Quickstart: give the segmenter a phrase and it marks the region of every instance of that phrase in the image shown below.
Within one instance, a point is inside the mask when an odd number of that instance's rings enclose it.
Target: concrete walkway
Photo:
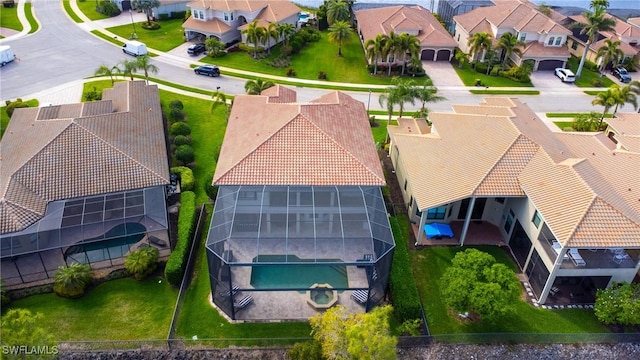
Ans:
[[[23,27],[23,30],[18,32],[18,31],[11,29],[4,28],[0,28],[0,34],[6,38],[0,40],[0,45],[3,45],[10,40],[14,40],[28,35],[31,30],[31,26],[26,16],[25,9],[25,4],[27,0],[16,0],[16,5],[18,18]],[[34,18],[37,20],[35,13],[32,6],[32,10],[34,13]]]

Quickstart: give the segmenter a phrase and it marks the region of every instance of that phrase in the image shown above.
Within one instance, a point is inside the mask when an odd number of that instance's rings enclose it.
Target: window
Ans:
[[[413,204],[413,197],[412,198],[411,196],[410,201],[408,206],[410,209]]]
[[[234,19],[234,14],[232,13],[230,13],[230,20],[233,21]]]
[[[416,216],[421,217],[422,215],[422,211],[419,211],[421,210],[417,207],[419,206],[416,206]]]
[[[575,40],[573,42],[572,40],[572,44],[571,48],[574,50],[577,50],[578,44]]]
[[[404,189],[406,192],[407,188],[408,182],[406,179],[404,182]]]
[[[536,228],[540,228],[539,227],[542,221],[542,219],[538,211],[536,210],[533,216],[532,221]]]
[[[515,216],[515,215],[512,210],[509,210],[509,213],[507,217],[504,225],[504,229],[506,233],[509,233],[511,230]]]
[[[446,206],[441,206],[443,207],[440,207],[428,209],[427,214],[427,219],[444,219],[446,214],[447,208]]]
[[[227,22],[229,21],[229,15],[228,13],[224,13],[224,21]]]
[[[239,191],[238,194],[238,200],[256,200],[257,198],[257,192],[253,191]]]
[[[549,38],[547,45],[553,45],[554,43],[555,38],[553,36]]]
[[[519,40],[523,42],[526,40],[526,35],[528,34],[524,33],[520,33],[519,36]]]
[[[555,45],[554,43],[555,46],[560,46],[563,39],[562,37],[557,37],[555,41]]]

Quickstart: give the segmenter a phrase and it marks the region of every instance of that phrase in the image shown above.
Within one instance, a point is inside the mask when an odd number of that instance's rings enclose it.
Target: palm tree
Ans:
[[[211,109],[212,113],[216,108],[220,106],[224,106],[225,108],[225,118],[228,123],[232,102],[231,100],[231,105],[227,100],[227,98],[225,94],[219,90],[219,86],[215,93],[214,91],[212,98],[213,98],[213,101]]]
[[[249,24],[246,29],[242,30],[242,33],[247,35],[247,41],[252,43],[254,47],[254,52],[253,57],[256,58],[257,56],[257,52],[258,42],[263,38],[263,34],[266,30],[264,27],[258,26],[258,22],[259,21],[255,20]]]
[[[94,74],[97,76],[109,76],[113,85],[115,81],[114,76],[118,75],[120,73],[120,69],[116,66],[109,67],[105,65],[100,65],[98,69],[97,68]]]
[[[150,59],[148,55],[144,55],[136,58],[136,68],[139,70],[143,70],[144,72],[145,80],[148,85],[148,73],[150,72],[156,74],[159,70],[156,66],[150,63]]]
[[[345,21],[338,21],[329,27],[329,33],[328,38],[330,42],[338,43],[339,47],[338,56],[342,56],[341,50],[343,43],[351,38],[353,31],[349,23]]]
[[[402,117],[405,103],[415,104],[415,100],[417,99],[417,94],[414,81],[412,80],[403,80],[395,76],[392,80],[393,86],[387,88],[387,91],[379,96],[379,101],[380,105],[386,107],[389,115],[388,120],[388,125],[390,124],[394,106],[399,105],[399,117]],[[386,142],[388,142],[388,132]]]
[[[394,31],[390,31],[390,32],[385,41],[384,46],[384,51],[388,65],[388,76],[391,76],[391,70],[392,64],[389,60],[390,56],[394,58],[394,61],[397,57],[399,52],[399,38]]]
[[[214,57],[223,52],[225,48],[225,43],[221,41],[215,37],[211,37],[205,40],[205,47],[207,50],[210,56]]]
[[[401,53],[403,63],[401,75],[404,75],[407,61],[407,53],[412,57],[417,56],[420,49],[420,42],[416,36],[406,33],[402,33],[398,38],[398,51],[400,55]]]
[[[131,274],[138,280],[142,280],[155,271],[157,264],[159,255],[159,251],[156,247],[147,246],[132,252],[127,255],[124,265],[127,271]]]
[[[424,83],[422,88],[415,88],[414,90],[416,99],[421,101],[421,105],[420,114],[425,117],[425,116],[428,111],[426,111],[426,102],[434,102],[445,101],[446,98],[437,94],[437,88],[434,87],[431,79],[427,79]]]
[[[585,48],[576,73],[576,77],[580,77],[588,53],[590,48],[591,44],[597,41],[598,35],[600,32],[613,30],[616,21],[610,17],[606,17],[606,10],[608,9],[597,4],[602,2],[601,1],[595,0],[592,3],[593,12],[588,12],[582,13],[586,21],[585,23],[577,23],[573,26],[581,27],[580,34],[587,35],[587,40],[585,44]]]
[[[458,64],[458,67],[461,69],[466,61],[468,60],[469,54],[462,51],[458,49],[456,49],[454,56],[455,59]]]
[[[613,115],[617,114],[618,107],[624,107],[624,105],[628,103],[633,105],[634,110],[638,107],[637,96],[637,89],[629,85],[626,85],[622,87],[618,87],[617,85],[612,85],[618,97],[614,108]]]
[[[280,24],[277,24],[278,37],[282,39],[285,46],[289,45],[289,41],[294,34],[295,36],[296,30],[296,29],[294,25],[289,23],[284,23]]]
[[[349,20],[350,16],[350,11],[348,3],[342,0],[331,0],[327,5],[326,15],[328,24],[332,25],[336,22],[341,21],[345,21]]]
[[[93,278],[92,270],[88,264],[74,263],[72,265],[59,267],[54,276],[54,284],[53,289],[56,294],[63,297],[74,298],[80,297],[84,294],[85,288],[89,285]]]
[[[267,41],[267,46],[269,54],[271,53],[271,47],[270,42],[272,37],[277,43],[277,41],[279,37],[278,25],[279,24],[271,22],[265,29],[265,34]]]
[[[597,59],[601,59],[600,70],[601,74],[603,74],[605,70],[607,65],[612,61],[614,65],[619,63],[620,59],[624,57],[624,52],[618,47],[622,44],[620,40],[605,39],[604,42],[605,43],[602,47],[598,49],[597,54]]]
[[[133,81],[134,80],[133,75],[138,69],[137,66],[137,62],[134,60],[123,60],[120,64],[123,68],[119,68],[119,72],[125,77],[130,75],[130,80]]]
[[[485,32],[479,32],[475,33],[468,39],[469,53],[473,55],[474,61],[480,61],[480,55],[483,51],[487,51],[491,48],[492,42],[492,38],[490,34]]]
[[[386,39],[386,35],[382,34],[378,34],[375,39],[369,39],[365,42],[364,47],[365,47],[366,55],[370,61],[374,63],[374,76],[377,72],[378,59],[382,58],[384,52],[384,48]]]
[[[145,12],[147,20],[147,22],[150,26],[151,23],[152,9],[160,6],[160,4],[159,0],[133,0],[131,3],[132,8],[137,9],[139,9]]]
[[[598,125],[598,129],[601,129],[604,117],[605,117],[609,109],[619,103],[619,93],[613,86],[603,92],[599,92],[596,94],[596,98],[592,101],[592,105],[599,105],[605,107],[602,114]]]
[[[524,42],[520,41],[516,35],[509,32],[505,32],[499,39],[496,48],[501,49],[502,51],[501,55],[503,59],[501,67],[504,70],[507,61],[510,56],[514,53],[520,56],[522,55],[522,50],[518,47],[524,45]]]
[[[247,94],[252,95],[259,95],[262,91],[267,89],[275,85],[272,81],[265,80],[259,78],[254,80],[247,80],[244,87]]]

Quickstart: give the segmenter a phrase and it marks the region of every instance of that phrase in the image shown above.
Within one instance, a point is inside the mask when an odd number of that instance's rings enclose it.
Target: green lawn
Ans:
[[[17,3],[13,8],[7,8],[0,6],[0,23],[2,27],[12,29],[18,31],[22,31],[23,27],[18,18],[17,11]]]
[[[12,302],[8,308],[25,308],[34,313],[41,313],[45,316],[38,326],[53,334],[57,341],[125,340],[158,339],[166,338],[177,296],[177,289],[172,287],[160,277],[154,276],[140,282],[130,278],[108,281],[90,290],[81,298],[72,300],[59,297],[52,293],[32,296]]]
[[[307,322],[256,323],[246,323],[232,324],[222,317],[216,309],[210,304],[209,299],[211,290],[209,280],[205,245],[207,231],[205,231],[199,245],[199,251],[193,277],[189,288],[185,296],[184,301],[177,324],[176,336],[191,339],[195,334],[200,339],[246,339],[244,340],[232,340],[228,342],[242,346],[255,345],[279,345],[289,343],[290,340],[279,341],[275,340],[250,340],[254,339],[277,338],[289,339],[294,338],[310,338],[310,327]],[[212,345],[227,346],[222,342],[218,341]],[[209,224],[210,217],[204,224]]]
[[[546,113],[545,116],[549,118],[574,118],[583,113],[561,113],[557,112],[559,113]],[[612,118],[614,114],[608,113],[603,117],[608,118]],[[585,113],[583,114],[587,114],[589,113]]]
[[[65,11],[74,22],[79,23],[83,23],[83,21],[72,9],[69,0],[63,0],[63,7]],[[80,4],[80,2],[77,3]]]
[[[576,79],[575,84],[579,87],[594,87],[593,80],[599,79],[602,83],[602,87],[606,88],[616,83],[605,76],[600,76],[599,72],[590,70],[584,66],[580,77]],[[568,61],[566,67],[570,69],[576,74],[579,64],[579,59],[572,56]]]
[[[320,41],[310,43],[296,55],[292,56],[291,66],[284,68],[276,68],[267,64],[280,55],[280,45],[273,47],[271,57],[260,60],[253,59],[251,53],[237,52],[232,52],[221,58],[214,58],[206,57],[201,61],[225,67],[279,76],[286,76],[286,71],[289,67],[295,70],[297,78],[317,80],[319,71],[324,71],[327,75],[327,82],[336,82],[385,85],[391,83],[390,78],[386,77],[374,77],[368,73],[362,47],[357,37],[353,36],[351,40],[344,44],[342,50],[343,57],[337,57],[338,46],[328,41],[326,32],[322,32]]]
[[[455,70],[460,78],[466,86],[475,86],[477,78],[482,82],[483,86],[492,87],[530,87],[534,86],[530,83],[525,83],[517,82],[503,77],[486,75],[483,73],[479,73],[474,70],[473,69],[470,64],[464,64],[462,68],[456,66],[452,66]]]
[[[31,33],[35,33],[39,28],[39,24],[38,23],[35,19],[32,10],[32,5],[29,1],[29,3],[25,3],[25,15],[29,23],[31,28],[29,32],[31,35]]]
[[[469,91],[473,94],[478,94],[499,95],[539,95],[541,91],[535,90],[471,90]]]
[[[96,11],[96,7],[97,1],[92,0],[78,1],[77,2],[78,7],[83,14],[93,21],[98,20],[109,18],[109,16],[100,13]],[[69,2],[67,1],[65,0],[65,2]]]
[[[135,27],[138,38],[138,40],[146,44],[150,48],[165,52],[166,52],[184,43],[184,38],[182,25],[183,21],[182,19],[174,19],[170,20],[159,21],[162,27],[156,30],[147,30],[142,28],[141,23],[136,23]],[[134,31],[131,23],[126,24],[105,29],[124,39],[129,39]]]
[[[10,120],[9,116],[6,112],[6,106],[2,106],[1,108],[0,106],[0,139],[7,127]],[[29,104],[30,107],[37,107],[39,102],[35,99],[31,99],[31,100],[24,101]]]

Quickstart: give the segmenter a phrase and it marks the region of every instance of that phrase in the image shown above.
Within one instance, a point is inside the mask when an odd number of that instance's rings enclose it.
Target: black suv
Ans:
[[[612,69],[611,73],[619,80],[624,83],[627,83],[631,81],[631,77],[628,73],[626,69],[623,67],[616,67]]]
[[[194,72],[199,75],[206,75],[212,77],[216,77],[220,76],[220,71],[218,67],[214,65],[203,65],[195,68],[194,67]]]
[[[190,55],[198,55],[204,52],[205,52],[206,48],[204,43],[197,43],[188,47],[187,52]]]

